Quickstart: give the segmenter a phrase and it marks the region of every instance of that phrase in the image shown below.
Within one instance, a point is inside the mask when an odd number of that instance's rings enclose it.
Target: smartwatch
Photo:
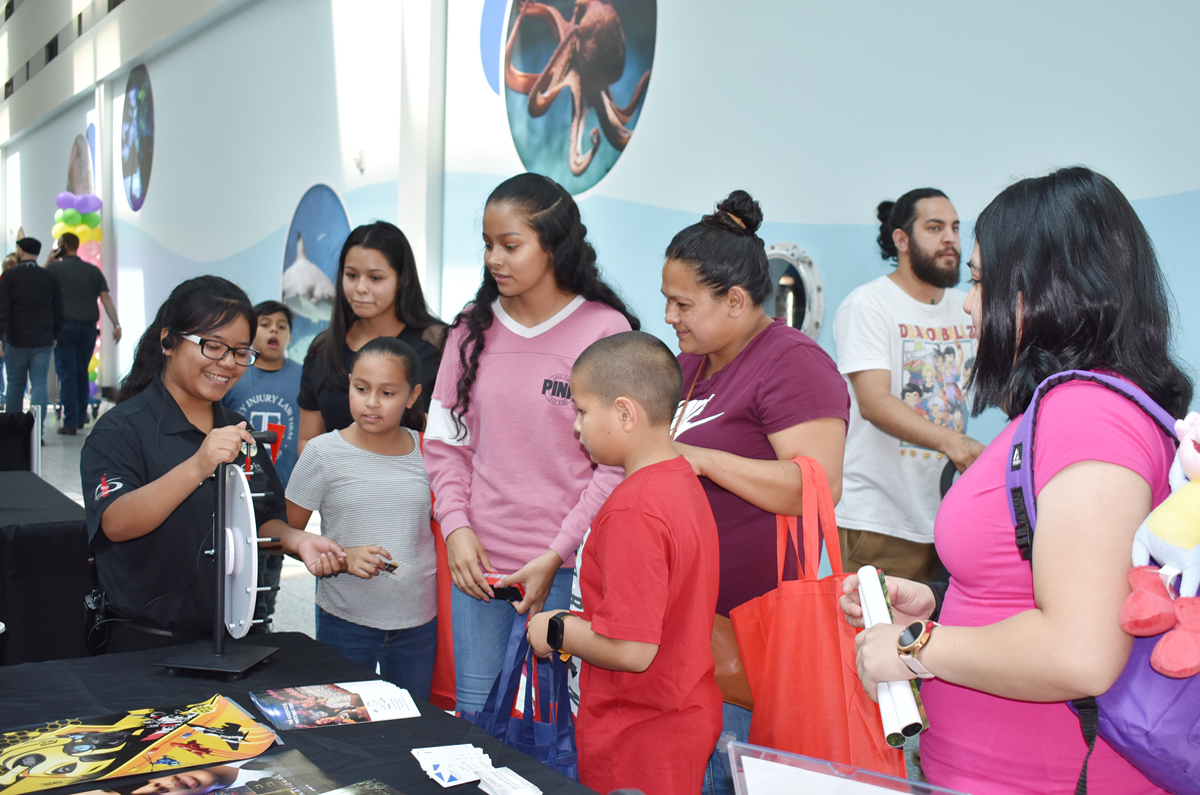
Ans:
[[[928,642],[935,627],[939,626],[935,621],[927,620],[914,622],[906,626],[897,640],[897,645],[899,657],[909,669],[921,679],[933,678],[934,674],[917,660],[917,655]]]
[[[565,632],[565,626],[564,622],[565,618],[571,615],[569,612],[560,612],[550,617],[547,627],[547,645],[556,651],[561,651],[564,644]]]

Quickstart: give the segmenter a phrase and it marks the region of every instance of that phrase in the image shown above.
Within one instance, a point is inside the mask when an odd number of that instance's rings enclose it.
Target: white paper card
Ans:
[[[876,795],[880,793],[894,793],[894,791],[873,785],[836,776],[824,774],[752,757],[743,757],[742,761],[748,795],[795,795],[800,792],[809,795]]]

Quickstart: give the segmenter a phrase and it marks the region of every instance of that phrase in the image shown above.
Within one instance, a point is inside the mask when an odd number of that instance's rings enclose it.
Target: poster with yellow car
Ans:
[[[72,718],[0,732],[0,795],[21,795],[87,781],[136,775],[251,758],[270,748],[277,738],[273,730],[251,718],[241,707],[223,696],[217,695],[201,703],[168,709],[144,709],[94,718]]]

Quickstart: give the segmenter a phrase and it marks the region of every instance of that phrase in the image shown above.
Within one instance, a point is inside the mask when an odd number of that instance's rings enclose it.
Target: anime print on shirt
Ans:
[[[976,345],[973,327],[968,325],[932,326],[923,327],[913,324],[899,323],[901,384],[899,397],[911,408],[927,420],[965,434],[969,410],[961,387],[969,377],[975,361]],[[901,455],[918,456],[918,450],[929,451],[913,443],[899,440]]]

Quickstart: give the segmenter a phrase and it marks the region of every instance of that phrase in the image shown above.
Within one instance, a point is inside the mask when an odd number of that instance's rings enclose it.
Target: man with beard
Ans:
[[[948,370],[942,356],[949,350],[957,363],[975,356],[975,331],[963,306],[967,294],[957,289],[961,251],[958,215],[948,198],[938,189],[921,188],[880,204],[877,213],[881,226],[878,242],[884,259],[896,260],[896,270],[855,289],[838,308],[834,324],[839,370],[848,381],[852,401],[844,461],[842,497],[838,507],[839,529],[844,567],[849,572],[869,563],[889,574],[926,582],[936,578],[942,568],[933,546],[933,522],[939,504],[941,472],[951,461],[960,473],[976,459],[984,446],[947,423],[936,423],[932,414],[914,410],[912,394],[919,394],[921,404],[943,406],[950,416],[964,408],[955,368]]]

